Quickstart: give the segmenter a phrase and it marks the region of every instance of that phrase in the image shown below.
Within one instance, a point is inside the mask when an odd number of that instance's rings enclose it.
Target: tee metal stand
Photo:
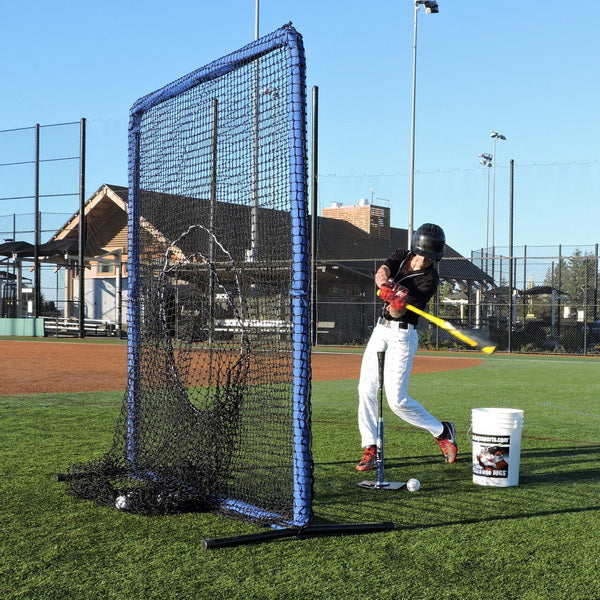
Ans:
[[[389,482],[384,480],[384,431],[383,408],[384,369],[385,357],[385,351],[377,352],[379,372],[378,409],[379,414],[378,418],[377,429],[376,459],[375,464],[377,476],[377,481],[365,480],[357,484],[359,487],[372,490],[397,490],[403,488],[407,482]]]

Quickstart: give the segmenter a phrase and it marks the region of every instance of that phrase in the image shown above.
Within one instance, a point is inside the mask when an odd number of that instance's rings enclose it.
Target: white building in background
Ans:
[[[128,217],[127,188],[103,184],[87,201],[84,208],[86,235],[84,282],[85,296],[85,319],[111,323],[117,328],[126,326],[127,286]],[[63,306],[62,311],[64,319],[79,317],[79,278],[76,255],[68,254],[56,259],[57,268],[65,269]],[[50,242],[78,240],[79,232],[79,212],[76,212],[52,238]]]

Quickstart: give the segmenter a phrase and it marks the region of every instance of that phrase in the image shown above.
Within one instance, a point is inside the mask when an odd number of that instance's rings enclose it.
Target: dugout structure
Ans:
[[[70,493],[112,504],[122,495],[121,506],[142,513],[164,513],[185,509],[222,511],[242,519],[283,527],[309,525],[312,515],[312,467],[310,425],[309,255],[306,189],[306,102],[304,50],[301,37],[290,24],[136,101],[130,112],[128,385],[111,452],[94,464],[73,467],[66,477]]]

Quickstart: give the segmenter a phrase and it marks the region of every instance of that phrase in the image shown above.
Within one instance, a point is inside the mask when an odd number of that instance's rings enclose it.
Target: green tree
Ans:
[[[572,303],[583,304],[587,294],[588,303],[590,296],[590,292],[595,290],[598,277],[597,270],[597,259],[593,254],[583,253],[577,249],[573,255],[569,257],[559,259],[558,264],[548,269],[545,280],[544,285],[555,287],[568,294]]]
[[[582,307],[586,312],[586,320],[596,318],[597,312],[598,290],[598,259],[594,254],[583,253],[577,248],[572,256],[559,259],[558,263],[548,269],[544,284],[559,289],[569,295],[565,302],[572,306]]]

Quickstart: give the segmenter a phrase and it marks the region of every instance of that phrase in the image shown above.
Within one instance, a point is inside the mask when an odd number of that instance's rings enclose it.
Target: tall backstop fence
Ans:
[[[600,352],[599,288],[599,266],[598,245],[590,247],[561,246],[548,248],[533,247],[522,247],[519,255],[502,254],[503,248],[497,248],[493,255],[485,251],[473,253],[472,262],[489,274],[497,285],[485,291],[482,295],[483,314],[481,324],[488,327],[491,335],[498,343],[498,349],[515,352],[561,352],[583,354]]]
[[[520,256],[502,255],[497,248],[495,255],[483,252],[474,253],[469,262],[472,271],[466,274],[472,279],[461,279],[466,259],[457,257],[444,258],[440,266],[440,273],[451,273],[455,277],[443,277],[438,292],[428,305],[428,311],[463,329],[477,331],[496,342],[498,351],[510,352],[600,354],[599,258],[597,245],[590,247],[521,248]],[[318,324],[315,343],[319,345],[364,344],[368,339],[381,307],[381,301],[376,297],[373,274],[386,257],[361,260],[327,260],[329,266],[334,265],[336,276],[334,281],[323,278],[318,282],[316,316]],[[419,326],[421,348],[442,349],[465,349],[469,348],[421,318]]]
[[[79,121],[0,130],[0,333],[19,328],[14,325],[33,318],[55,322],[60,317],[80,315],[77,321],[78,332],[82,334],[85,309],[85,278],[78,278],[78,301],[74,301],[74,295],[66,298],[64,273],[84,263],[85,226],[78,233],[80,239],[67,251],[47,242],[77,209],[81,212],[85,199],[86,118]]]

